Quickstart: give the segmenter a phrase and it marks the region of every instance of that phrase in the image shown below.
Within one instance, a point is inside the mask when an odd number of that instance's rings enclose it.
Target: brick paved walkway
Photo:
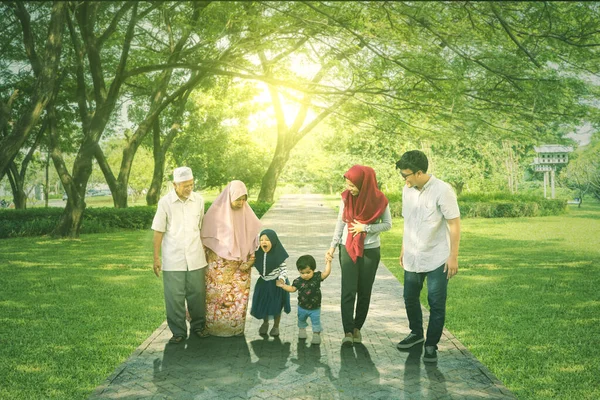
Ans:
[[[394,345],[409,332],[402,297],[402,286],[382,264],[378,270],[369,316],[363,329],[363,343],[350,348],[341,348],[342,330],[339,307],[340,289],[340,271],[336,256],[331,275],[323,284],[322,322],[324,327],[323,341],[320,346],[311,345],[309,340],[297,340],[296,295],[291,294],[292,312],[282,317],[280,338],[263,338],[257,333],[261,322],[248,315],[244,337],[200,339],[192,335],[184,345],[171,345],[167,343],[171,335],[165,322],[92,394],[91,399],[426,399],[511,399],[515,397],[446,329],[439,345],[438,364],[426,365],[422,362],[422,346],[401,353]],[[336,213],[322,204],[321,197],[314,195],[289,195],[282,198],[262,219],[264,226],[275,230],[289,253],[288,265],[290,278],[296,278],[295,261],[301,254],[310,253],[317,259],[320,269],[334,229]]]

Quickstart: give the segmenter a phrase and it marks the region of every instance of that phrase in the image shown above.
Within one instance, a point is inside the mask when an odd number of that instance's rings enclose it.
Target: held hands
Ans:
[[[239,268],[242,272],[248,271],[254,264],[255,262],[255,258],[254,254],[250,256],[246,262],[242,262]]]
[[[238,269],[243,272],[244,272],[248,271],[251,267],[249,263],[247,262],[242,262],[239,267]]]
[[[285,284],[284,280],[280,279],[277,279],[276,282],[275,281],[277,287],[281,287],[285,286]]]
[[[349,222],[348,226],[348,230],[352,233],[354,237],[359,234],[365,232],[366,234],[366,225],[361,223],[355,219],[354,220],[351,224]]]
[[[335,248],[333,247],[326,252],[325,257],[326,262],[331,262],[333,260],[333,256],[335,251]]]

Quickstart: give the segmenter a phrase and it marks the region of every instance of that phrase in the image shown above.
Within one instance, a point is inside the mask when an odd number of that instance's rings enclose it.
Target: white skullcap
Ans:
[[[176,183],[192,180],[193,178],[192,170],[188,167],[179,167],[174,169],[173,174],[173,181]]]

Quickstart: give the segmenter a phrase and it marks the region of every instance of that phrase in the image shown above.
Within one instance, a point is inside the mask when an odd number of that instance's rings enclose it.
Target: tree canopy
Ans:
[[[221,187],[232,179],[241,179],[259,192],[259,200],[271,201],[281,179],[334,191],[333,179],[354,163],[373,165],[384,186],[394,181],[393,163],[405,149],[422,148],[431,155],[434,171],[453,184],[457,192],[488,187],[517,191],[534,144],[570,142],[566,135],[585,122],[598,125],[598,47],[600,43],[599,4],[591,2],[342,2],[303,1],[275,2],[81,1],[26,2],[4,1],[0,9],[6,17],[0,23],[0,45],[4,55],[0,63],[0,178],[8,174],[15,196],[22,195],[29,155],[46,148],[69,199],[57,235],[77,237],[85,205],[85,194],[95,162],[110,188],[116,207],[126,207],[131,185],[148,185],[147,202],[155,205],[170,168],[184,163],[193,167],[203,187]],[[131,177],[137,163],[153,173],[150,181]]]

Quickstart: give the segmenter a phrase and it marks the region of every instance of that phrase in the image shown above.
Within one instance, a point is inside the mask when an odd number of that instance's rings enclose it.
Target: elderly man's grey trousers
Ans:
[[[173,335],[187,337],[187,331],[185,306],[186,300],[188,310],[191,317],[190,328],[191,332],[204,329],[205,323],[206,308],[205,303],[206,294],[205,275],[206,267],[198,270],[188,271],[163,271],[163,281],[167,320],[168,325]]]

